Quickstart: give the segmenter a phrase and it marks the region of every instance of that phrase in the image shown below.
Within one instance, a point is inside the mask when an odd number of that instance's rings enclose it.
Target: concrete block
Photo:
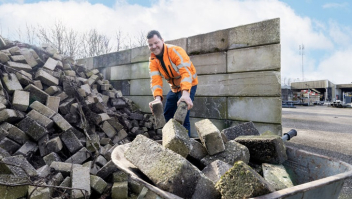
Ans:
[[[184,121],[188,111],[188,107],[187,103],[182,101],[177,107],[177,109],[175,113],[173,118],[181,124],[183,125]]]
[[[53,95],[60,91],[61,91],[60,87],[56,86],[51,86],[46,89],[45,90],[46,93],[50,95]]]
[[[123,95],[130,95],[130,81],[128,80],[117,80],[113,81],[110,81],[110,83],[113,87],[114,88],[121,91]]]
[[[60,114],[56,114],[51,118],[58,127],[63,131],[68,131],[71,127],[72,129],[72,127],[69,122],[67,122]]]
[[[60,113],[63,115],[65,115],[69,113],[70,113],[71,104],[72,104],[76,101],[75,98],[70,98],[66,99],[62,102],[61,103],[59,106]]]
[[[258,130],[255,127],[253,123],[254,122],[245,122],[247,123],[239,124],[240,125],[230,127],[222,130],[221,132],[225,134],[227,138],[227,139],[232,140],[240,136],[251,135],[260,135]]]
[[[46,106],[51,109],[57,113],[58,113],[58,111],[61,99],[60,97],[52,96],[48,96],[46,103]]]
[[[4,110],[5,108],[6,110],[6,106],[2,103],[0,101],[0,111]]]
[[[138,135],[124,154],[127,160],[128,160],[137,167],[155,183],[159,188],[185,198],[197,197],[199,188],[198,185],[200,182],[203,186],[202,188],[203,194],[208,194],[209,198],[218,196],[218,193],[214,190],[213,183],[207,178],[194,166],[181,156],[162,146],[156,142],[142,135]]]
[[[4,64],[5,63],[9,61],[10,59],[9,58],[5,53],[0,51],[0,63]]]
[[[14,56],[10,56],[11,60],[18,63],[22,63],[27,64],[27,63],[24,56],[22,55],[12,55]]]
[[[260,163],[264,163],[281,164],[287,159],[286,149],[284,144],[283,141],[280,136],[274,135],[264,135],[262,136],[241,136],[236,138],[235,141],[246,146],[249,149],[251,162],[252,161]]]
[[[29,99],[30,93],[25,91],[17,90],[15,90],[12,103],[13,107],[18,110],[22,111],[26,111],[29,105]]]
[[[51,195],[49,187],[43,187],[29,186],[28,189],[28,195],[30,195],[29,199],[47,199],[51,198]]]
[[[91,76],[88,80],[88,84],[91,86],[96,83],[96,81],[100,80],[99,79],[99,77],[100,76],[95,75]]]
[[[122,171],[119,170],[119,171],[114,172],[113,175],[113,182],[123,182],[128,180],[129,176],[126,172]]]
[[[162,144],[165,148],[169,149],[182,156],[186,158],[189,153],[190,149],[190,138],[188,137],[188,133],[186,128],[181,125],[180,123],[173,119],[170,119],[165,125],[162,130],[163,134],[162,139]]]
[[[125,64],[129,64],[131,61],[131,50],[123,50],[125,51],[120,51],[106,54],[94,57],[93,60],[93,67],[95,68],[108,67],[120,65]]]
[[[112,187],[111,191],[111,195],[112,199],[127,199],[128,197],[128,182],[126,181],[124,182],[115,182]]]
[[[194,101],[193,104],[194,105],[190,111],[190,117],[204,118],[208,118],[208,119],[212,118],[217,119],[227,119],[227,98],[225,97],[200,97],[196,96]]]
[[[283,165],[277,165],[265,163],[262,164],[263,172],[263,176],[266,181],[274,187],[274,189],[278,191],[279,190],[287,188],[292,187],[294,186],[290,178],[290,176]]]
[[[2,128],[0,126],[0,140],[1,140],[8,135],[8,132]]]
[[[68,96],[65,92],[61,92],[54,95],[57,97],[60,97],[60,101],[63,101],[68,98]]]
[[[197,96],[231,96],[242,97],[249,96],[253,97],[260,96],[281,96],[280,73],[275,71],[265,71],[263,72],[253,72],[239,73],[212,75],[199,76],[198,79],[203,84],[199,84],[197,88]],[[131,82],[131,88],[132,86],[132,80]]]
[[[131,69],[131,65],[121,65],[117,66],[114,66],[110,68],[110,80],[127,80],[131,79],[131,73],[132,75]]]
[[[133,80],[134,79],[130,80],[130,95],[150,95],[152,94],[150,86],[150,79],[137,79]],[[163,89],[163,95],[168,95],[166,94],[170,91],[170,87],[166,80],[163,77],[163,86],[162,91]],[[199,89],[199,84],[198,87]],[[197,93],[198,95],[198,92]]]
[[[36,141],[37,141],[46,134],[48,133],[47,129],[31,118],[30,117],[26,117],[26,118],[20,121],[17,125],[17,127],[23,131],[33,139]]]
[[[20,51],[20,52],[24,57],[26,61],[27,64],[28,62],[28,66],[29,64],[32,68],[38,65],[38,62],[37,62],[35,57],[31,52],[29,49],[25,48],[21,48]]]
[[[163,113],[164,109],[163,111],[163,106],[162,102],[157,102],[159,103],[153,103],[152,106],[153,113],[154,117],[155,129],[161,128],[164,127],[165,123],[166,123],[165,118]],[[149,109],[149,106],[148,107]]]
[[[231,165],[220,160],[217,160],[213,162],[205,167],[202,171],[206,177],[207,177],[215,184],[220,180],[221,176],[223,176],[228,170],[232,168],[232,165]]]
[[[107,187],[107,183],[101,178],[97,176],[91,175],[90,176],[90,185],[92,189],[93,190],[100,194],[102,194],[106,187]]]
[[[43,67],[44,68],[51,70],[54,70],[56,67],[58,63],[58,61],[49,57],[45,63]]]
[[[32,68],[30,65],[23,63],[21,63],[9,61],[7,62],[8,66],[8,70],[12,72],[14,72],[22,70],[26,72],[31,72]]]
[[[71,197],[79,199],[80,198],[87,198],[84,196],[88,196],[89,197],[91,193],[90,182],[90,175],[89,171],[90,169],[85,167],[82,167],[78,168],[73,168],[71,175],[72,188],[77,188],[85,190],[84,195],[83,192],[81,190],[73,189],[71,192]]]
[[[43,86],[40,80],[34,80],[33,83],[35,86],[41,90],[43,90]]]
[[[50,152],[58,152],[62,150],[63,146],[63,144],[60,138],[58,137],[54,137],[56,138],[53,138],[47,142],[47,151]]]
[[[114,163],[111,160],[106,164],[97,172],[97,176],[98,176],[103,179],[105,179],[110,175],[117,171],[118,171],[118,169]]]
[[[26,143],[29,139],[29,138],[26,133],[22,131],[22,130],[11,124],[6,122],[5,122],[1,124],[0,127],[1,128],[6,131],[8,132],[8,133],[7,137],[11,139],[16,141],[17,143],[22,144]],[[0,114],[1,116],[1,112]]]
[[[149,69],[149,59],[148,57],[147,61],[138,63],[134,63],[130,65],[131,71],[131,78],[129,79],[137,79],[146,78],[150,78]],[[149,58],[150,53],[150,51],[148,56]],[[148,50],[149,52],[149,49]]]
[[[106,163],[107,165],[107,160],[101,155],[99,155],[96,159],[96,164],[101,167],[103,167]]]
[[[50,168],[48,165],[45,165],[37,169],[38,177],[44,178],[46,177],[51,173]]]
[[[12,55],[19,55],[20,54],[19,50],[20,52],[20,48],[18,46],[14,46],[10,48],[9,47],[8,52]]]
[[[27,194],[28,189],[28,185],[16,186],[10,186],[0,185],[0,198],[6,198],[13,199],[25,197]],[[28,184],[29,182],[28,178],[26,177],[20,177],[13,175],[7,175],[4,174],[0,176],[0,184],[4,184],[10,182],[11,182],[14,184]]]
[[[0,111],[0,122],[13,122],[18,120],[19,118],[19,117],[15,111],[11,109],[4,109]]]
[[[44,84],[48,86],[57,86],[59,83],[59,79],[56,78],[43,70],[38,70],[35,76],[35,79],[39,80]]]
[[[48,154],[49,152],[47,150],[46,145],[49,140],[49,134],[44,135],[42,138],[41,137],[38,141],[38,145],[40,154],[42,157]]]
[[[196,68],[197,72],[198,75],[211,74],[221,74],[226,73],[227,66],[226,64],[227,58],[226,60],[227,54],[224,52],[216,52],[214,53],[210,53],[190,56],[190,58],[192,62]]]
[[[121,129],[113,139],[113,143],[115,143],[115,144],[122,140],[128,136],[127,132],[123,129]]]
[[[53,161],[50,165],[50,168],[56,169],[54,170],[62,173],[65,175],[69,175],[72,171],[72,169],[77,168],[82,168],[82,165],[69,163],[61,162],[57,161]]]
[[[272,123],[281,124],[281,111],[282,113],[281,107],[282,101],[281,103],[281,98],[277,97],[262,97],[258,98],[250,97],[228,97],[228,119],[244,121],[262,122],[267,123]]]
[[[188,38],[182,38],[178,39],[167,41],[165,43],[173,45],[179,46],[188,52],[187,49],[187,42]]]
[[[213,155],[217,153],[221,152],[225,150],[225,146],[222,139],[220,132],[217,128],[210,120],[206,119],[205,119],[195,123],[195,124],[197,131],[199,137],[202,142],[203,146],[207,149],[209,155]]]
[[[229,49],[239,48],[262,45],[267,44],[280,43],[280,18],[263,21],[251,24],[240,26],[229,29],[229,36],[228,40],[229,44]]]
[[[22,145],[20,145],[14,141],[6,137],[5,137],[1,140],[0,141],[0,148],[1,148],[5,149],[8,153],[12,154],[16,152],[21,146]]]
[[[93,69],[85,73],[87,77],[90,77],[99,73],[99,70],[97,69]]]
[[[228,172],[226,172],[216,184],[215,186],[217,190],[221,193],[222,198],[243,198],[260,196],[266,194],[270,193],[275,191],[275,189],[250,167],[242,161],[237,161],[234,165]]]
[[[73,70],[64,70],[65,75],[69,76],[76,77],[76,72]]]
[[[47,117],[47,118],[51,118],[57,113],[48,107],[42,104],[41,102],[36,101],[34,102],[29,106],[34,110],[35,110],[41,114]]]
[[[131,63],[138,62],[144,62],[149,61],[149,58],[151,53],[148,47],[146,46],[141,46],[143,47],[139,47],[131,49]]]
[[[206,148],[199,142],[192,138],[190,140],[190,148],[189,157],[197,161],[199,161],[205,157],[207,155],[208,155]]]
[[[240,49],[230,50],[227,52],[227,72],[247,72],[256,71],[271,70],[275,70],[280,71],[281,65],[281,61],[280,57],[281,53],[280,44],[275,44],[269,45]]]
[[[246,163],[248,163],[250,158],[250,153],[247,147],[232,140],[233,141],[228,141],[225,145],[225,151],[222,152],[211,156],[209,155],[205,156],[200,162],[204,165],[208,165],[212,162],[216,160],[220,160],[229,164],[232,165],[237,161],[241,160],[242,161]]]
[[[95,118],[94,117],[96,124],[99,124],[110,119],[109,115],[106,113],[100,113],[102,114],[97,114]]]
[[[83,147],[83,146],[79,140],[73,132],[74,131],[68,130],[64,132],[59,136],[64,144],[71,153],[75,153],[76,152]]]
[[[81,85],[81,90],[82,88],[85,92],[86,94],[87,95],[91,94],[91,88],[89,84],[83,84],[85,85]]]
[[[18,80],[22,85],[26,86],[30,84],[33,78],[32,79],[32,74],[29,73],[22,70],[19,71],[15,73]]]
[[[107,121],[108,123],[113,126],[116,130],[117,131],[119,131],[123,129],[123,125],[121,125],[119,121],[116,117],[112,117],[108,120]]]
[[[110,104],[117,109],[122,109],[128,106],[127,104],[123,99],[119,98],[115,99],[116,98],[112,98],[110,101]]]
[[[30,104],[31,104],[36,101],[41,102],[39,103],[45,104],[48,96],[50,96],[49,95],[37,87],[32,84],[30,84],[24,88],[24,91],[26,91],[30,93]]]
[[[0,159],[2,159],[2,158],[11,156],[6,150],[0,147]]]
[[[30,141],[28,141],[20,147],[14,154],[15,155],[22,155],[26,157],[28,157],[31,153],[35,153],[38,149],[38,145],[34,142]]]
[[[61,162],[61,158],[60,157],[57,153],[53,152],[52,152],[48,154],[43,157],[43,159],[46,165],[52,165],[53,162]]]
[[[58,186],[62,183],[62,182],[64,179],[63,175],[61,174],[63,173],[58,172],[60,173],[57,173],[51,177],[47,183],[49,184],[47,185]]]
[[[113,126],[109,124],[111,123],[107,122],[109,121],[105,121],[102,126],[102,129],[109,138],[113,138],[117,133]]]
[[[62,182],[60,185],[62,187],[71,187],[71,182],[72,184],[71,180],[71,177],[69,176],[67,176]]]
[[[15,74],[14,73],[10,73],[9,75],[6,73],[5,72],[1,78],[3,83],[4,88],[6,89],[9,94],[13,94],[15,90],[21,90],[23,89]],[[10,74],[10,78],[9,76]]]
[[[28,113],[27,116],[28,117],[29,117],[35,121],[39,124],[46,128],[51,128],[53,125],[54,124],[52,120],[40,113],[33,109],[33,110]]]
[[[217,52],[227,50],[229,43],[228,44],[229,35],[229,31],[230,30],[227,29],[223,30],[219,30],[217,31],[204,34],[188,37],[187,47],[187,51],[190,55],[207,53],[212,52]]]
[[[89,153],[89,151],[84,147],[82,148],[69,158],[65,161],[66,163],[81,164],[87,160],[87,159],[91,157],[91,153]]]
[[[19,177],[26,177],[31,176],[29,177],[34,177],[38,175],[36,170],[26,159],[26,158],[21,155],[16,155],[18,156],[12,156],[3,158],[2,161],[3,163],[8,164],[8,166],[14,174],[15,175]]]
[[[205,118],[192,118],[191,116],[190,120],[191,126],[191,137],[196,138],[198,138],[198,134],[195,126],[195,123],[204,119]],[[221,120],[213,119],[209,119],[218,129],[222,129],[226,128],[228,124],[227,120]]]

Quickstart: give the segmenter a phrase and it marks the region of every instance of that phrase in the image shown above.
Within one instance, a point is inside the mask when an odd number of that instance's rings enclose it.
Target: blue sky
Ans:
[[[304,44],[305,52],[303,64],[304,68],[304,80],[328,79],[335,83],[348,83],[352,82],[352,24],[352,1],[348,0],[227,0],[119,0],[100,1],[94,0],[87,1],[83,0],[49,1],[19,0],[0,0],[0,33],[3,37],[18,39],[20,30],[24,31],[26,25],[50,27],[58,20],[78,31],[86,31],[93,28],[113,38],[117,31],[122,31],[126,38],[135,39],[140,32],[146,32],[151,29],[158,29],[166,40],[176,39],[233,27],[279,17],[281,22],[281,75],[283,85],[288,81],[302,81],[302,60],[298,49],[300,44]],[[22,34],[21,39],[26,39]]]

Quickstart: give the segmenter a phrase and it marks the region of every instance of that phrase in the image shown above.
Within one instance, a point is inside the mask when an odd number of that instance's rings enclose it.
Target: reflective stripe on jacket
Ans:
[[[157,96],[162,96],[162,88],[163,84],[162,79],[162,75],[170,85],[172,92],[177,92],[181,91],[186,90],[190,92],[191,87],[198,84],[198,80],[195,67],[191,61],[185,50],[178,46],[168,45],[170,44],[164,44],[164,50],[163,59],[167,72],[163,68],[160,62],[157,58],[152,52],[149,60],[149,70],[151,81],[151,88],[154,98]]]

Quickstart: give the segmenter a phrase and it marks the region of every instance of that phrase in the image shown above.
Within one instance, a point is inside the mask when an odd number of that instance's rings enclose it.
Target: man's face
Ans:
[[[151,52],[155,54],[156,55],[157,55],[161,54],[163,47],[163,43],[164,43],[163,39],[161,39],[156,35],[155,34],[152,38],[148,39],[148,46]]]

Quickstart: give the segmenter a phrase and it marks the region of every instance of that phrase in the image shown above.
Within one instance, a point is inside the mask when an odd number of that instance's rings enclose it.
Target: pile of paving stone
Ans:
[[[165,125],[162,130],[162,144],[157,142],[142,135],[138,135],[130,145],[124,152],[124,157],[148,177],[153,185],[165,191],[166,197],[174,198],[175,197],[199,199],[207,198],[211,199],[222,198],[230,199],[235,198],[247,198],[259,196],[267,194],[293,186],[291,179],[282,163],[287,160],[286,150],[282,138],[269,131],[260,135],[258,131],[254,126],[252,122],[245,123],[219,131],[215,125],[209,120],[205,119],[195,123],[198,135],[201,140],[198,141],[188,137],[186,129],[175,119],[171,119]],[[112,157],[113,161],[118,165],[120,162],[115,160],[117,155],[114,150]],[[175,194],[170,197],[170,193]]]
[[[124,191],[116,191],[111,195],[112,186],[114,182],[127,183],[128,176],[117,168],[111,161],[111,152],[115,146],[132,141],[137,135],[142,134],[153,139],[161,139],[161,131],[155,130],[154,117],[141,113],[131,100],[124,97],[120,91],[113,88],[97,69],[87,71],[83,65],[76,64],[74,60],[64,57],[48,44],[40,47],[10,42],[6,43],[2,40],[0,44],[0,185],[0,198],[48,198],[52,197],[65,198],[96,198],[103,197],[121,198],[119,194],[123,195]],[[139,193],[141,188],[137,183],[129,182],[130,189]]]

